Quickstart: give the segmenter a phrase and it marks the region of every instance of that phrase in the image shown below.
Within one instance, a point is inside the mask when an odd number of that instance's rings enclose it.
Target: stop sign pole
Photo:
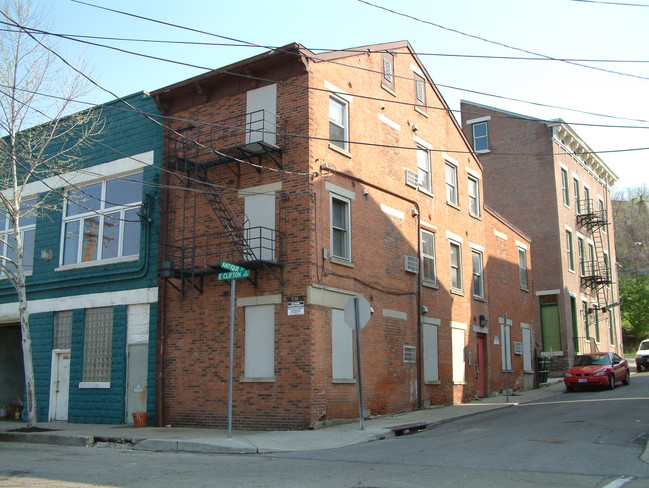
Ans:
[[[360,329],[364,327],[368,321],[371,315],[371,310],[369,302],[362,296],[355,296],[349,300],[344,310],[345,321],[351,326],[354,327],[356,339],[356,354],[358,385],[358,397],[360,425],[360,429],[364,430],[363,399],[360,344],[360,339],[359,335]]]

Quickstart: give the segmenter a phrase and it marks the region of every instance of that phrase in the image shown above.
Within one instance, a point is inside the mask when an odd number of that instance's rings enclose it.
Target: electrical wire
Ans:
[[[467,37],[491,44],[532,55],[544,58],[550,60],[569,64],[574,66],[578,66],[584,68],[638,79],[649,80],[649,77],[616,71],[587,65],[550,56],[489,39],[448,27],[407,14],[372,3],[366,0],[356,0],[357,2],[362,3],[375,8],[389,12],[395,15],[404,17],[412,20]]]

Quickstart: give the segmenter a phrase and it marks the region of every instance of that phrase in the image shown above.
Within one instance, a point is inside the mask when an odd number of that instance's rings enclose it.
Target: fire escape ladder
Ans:
[[[586,230],[592,236],[592,253],[590,250],[588,256],[583,256],[586,260],[584,268],[584,274],[582,277],[582,285],[590,289],[596,293],[599,306],[604,307],[608,302],[608,288],[612,281],[610,264],[604,243],[604,238],[603,234],[608,225],[607,211],[603,209],[593,210],[593,202],[590,200],[584,200],[580,202],[579,209],[577,216],[577,224]]]

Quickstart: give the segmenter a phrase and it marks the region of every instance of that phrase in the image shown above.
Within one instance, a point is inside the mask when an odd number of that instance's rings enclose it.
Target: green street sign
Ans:
[[[233,279],[246,278],[250,276],[250,270],[241,267],[242,271],[235,271],[220,273],[218,275],[218,280],[229,280]]]
[[[223,261],[220,262],[220,267],[229,271],[234,272],[241,272],[250,271],[246,268],[229,262]]]

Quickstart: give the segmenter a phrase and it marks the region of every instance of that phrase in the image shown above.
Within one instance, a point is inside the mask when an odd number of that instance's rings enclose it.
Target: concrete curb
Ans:
[[[90,447],[94,446],[95,442],[94,436],[76,435],[55,435],[39,433],[2,432],[0,432],[0,442],[33,443],[68,446],[83,447]]]

